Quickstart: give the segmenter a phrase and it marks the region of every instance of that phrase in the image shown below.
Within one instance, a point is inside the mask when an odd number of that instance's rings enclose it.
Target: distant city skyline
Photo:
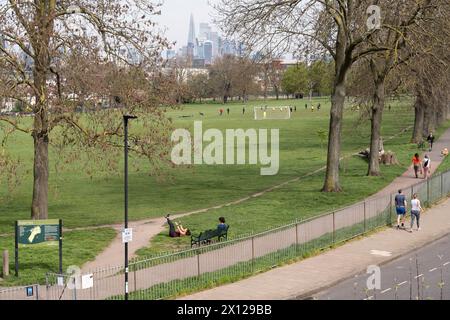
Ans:
[[[161,16],[157,17],[157,21],[160,25],[160,27],[165,29],[165,35],[170,42],[177,42],[173,49],[177,50],[186,45],[188,41],[188,28],[191,14],[194,16],[196,32],[198,35],[199,29],[199,23],[207,23],[214,29],[218,31],[213,22],[212,13],[213,15],[213,8],[208,4],[217,4],[221,0],[165,0],[161,8]]]

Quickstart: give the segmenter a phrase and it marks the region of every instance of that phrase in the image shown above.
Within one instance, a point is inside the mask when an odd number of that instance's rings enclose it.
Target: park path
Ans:
[[[449,234],[450,234],[450,198],[426,211],[421,220],[422,231],[409,234],[390,228],[359,240],[350,242],[342,246],[311,258],[306,259],[288,266],[275,269],[240,281],[190,295],[180,299],[196,300],[268,300],[306,298],[326,289],[358,273],[364,272],[368,265],[382,265]],[[388,186],[366,200],[375,200],[379,197],[397,192],[400,189],[408,189],[423,180],[415,178],[412,165],[403,175],[397,178]],[[433,151],[427,152],[432,162],[431,175],[435,172],[442,161],[441,150],[445,147],[450,148],[450,129],[448,129],[434,145]],[[447,257],[446,264],[450,264]]]
[[[86,228],[70,229],[73,230],[82,230],[93,229],[103,227],[110,227],[116,230],[117,234],[115,238],[105,250],[96,256],[95,260],[88,262],[82,266],[82,271],[85,272],[109,266],[119,266],[123,264],[124,256],[124,248],[121,236],[122,224],[109,225]],[[133,241],[129,243],[129,258],[136,257],[136,251],[149,245],[151,239],[165,229],[166,218],[161,217],[135,221],[129,223],[129,227],[133,229]],[[224,204],[182,213],[171,214],[172,219],[177,219],[189,215],[199,213],[204,213],[216,209],[236,205],[254,198],[260,197],[271,191],[278,189],[307,177],[314,175],[325,170],[326,166],[320,168],[300,177],[294,178],[282,183],[245,197]],[[402,182],[395,181],[386,188],[382,190],[372,197],[378,196],[389,193],[397,188],[401,185],[411,185],[418,182],[408,178],[410,171],[409,169],[402,177]],[[439,141],[443,145],[450,146],[450,128],[439,140],[435,145],[435,150],[440,149]],[[391,140],[408,130],[412,127],[407,127],[395,135],[388,137],[385,141]],[[432,169],[435,170],[439,164],[435,161]],[[353,153],[341,158],[353,157]],[[431,154],[432,160],[434,159],[434,154]]]
[[[277,268],[236,282],[200,292],[180,298],[180,300],[273,300],[296,299],[309,299],[318,293],[334,286],[344,280],[353,278],[355,274],[366,274],[367,267],[371,265],[381,266],[418,249],[443,237],[450,233],[450,199],[447,200],[428,210],[421,217],[422,230],[411,233],[400,230],[389,228],[358,240],[351,241],[339,247],[290,265]],[[447,255],[441,262],[446,265],[450,265],[450,260]],[[364,287],[358,287],[359,292],[364,292]],[[403,283],[408,287],[407,280]],[[448,282],[445,290],[448,290]]]
[[[323,218],[299,226],[299,231],[294,225],[289,229],[238,242],[228,246],[194,256],[181,259],[171,260],[161,264],[154,265],[150,264],[141,269],[132,272],[130,290],[134,291],[148,288],[156,284],[167,283],[172,280],[183,279],[195,276],[200,273],[211,272],[233,265],[239,262],[248,261],[252,255],[259,257],[282,248],[292,246],[292,231],[299,235],[298,239],[299,243],[307,243],[330,231],[323,229]],[[96,284],[93,290],[83,290],[77,293],[78,299],[104,299],[116,295],[120,295],[123,291],[123,277],[121,263],[123,256],[123,246],[118,236],[117,240],[118,244],[115,248],[114,243],[95,259],[100,261],[99,268],[94,264],[87,264],[83,269],[83,273],[96,269]],[[142,230],[149,229],[156,233],[163,229],[164,218],[150,219],[145,222],[133,222],[139,228],[134,232],[139,234],[137,243],[131,249],[135,251],[138,247],[147,245],[145,239],[150,238],[147,234],[142,234]],[[58,287],[51,287],[49,291],[42,287],[39,292],[46,292],[47,299],[62,297],[70,299],[73,291],[59,292]],[[222,290],[228,290],[229,285],[186,298],[213,298],[221,295]],[[358,220],[342,220],[337,217],[347,217],[346,208],[336,216],[337,228],[343,228],[359,222]],[[375,199],[376,207],[367,210],[367,218],[371,218],[375,214],[383,210],[387,204],[380,199]],[[436,235],[436,231],[440,231],[448,226],[445,222],[433,220],[433,227],[431,231],[425,234],[427,239]],[[450,129],[435,146],[437,150],[450,142]],[[409,179],[406,175],[395,180],[393,186],[405,185],[405,178],[411,184],[415,184],[417,179]],[[320,287],[320,278],[310,276],[311,280],[309,289],[313,285]],[[249,278],[257,280],[256,286],[264,287],[266,279],[262,281],[260,276]],[[298,287],[292,288],[288,282],[282,285],[288,287],[291,294],[297,294]],[[254,291],[250,286],[241,290],[248,297],[252,297],[248,290]],[[267,284],[278,282],[277,277],[268,278]],[[267,291],[270,294],[281,294],[274,287]],[[355,270],[347,266],[341,270],[347,272]],[[339,263],[349,262],[351,260],[348,256]],[[105,268],[108,264],[118,266],[115,268]],[[433,171],[437,166],[439,160],[434,162]],[[446,207],[439,212],[449,213]],[[226,263],[217,257],[226,257]],[[286,279],[297,277],[292,273],[291,278],[287,274]],[[355,208],[358,210],[360,204],[356,204]],[[448,215],[440,214],[445,219]],[[389,192],[389,186],[384,191]],[[115,226],[120,231],[120,225]],[[115,252],[116,256],[110,257]],[[229,290],[227,294],[233,294]],[[403,241],[404,245],[409,243]],[[423,241],[424,237],[418,240]],[[226,291],[223,297],[227,296]],[[334,266],[333,263],[327,265]],[[388,243],[389,239],[384,240]]]

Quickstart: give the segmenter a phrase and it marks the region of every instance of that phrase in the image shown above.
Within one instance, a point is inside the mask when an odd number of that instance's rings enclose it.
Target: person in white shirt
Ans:
[[[421,230],[420,229],[420,214],[422,210],[420,201],[417,197],[417,194],[415,194],[414,193],[413,198],[411,201],[411,226],[410,231],[411,233],[413,228],[414,222],[415,219],[416,221],[417,227],[417,231]]]
[[[431,161],[428,155],[425,155],[423,162],[424,175],[424,179],[427,179],[431,169]]]

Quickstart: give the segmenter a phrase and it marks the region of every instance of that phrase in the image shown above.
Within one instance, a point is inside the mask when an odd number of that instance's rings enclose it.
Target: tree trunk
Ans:
[[[322,191],[327,192],[338,192],[342,191],[339,181],[339,168],[340,156],[341,136],[343,112],[345,97],[345,83],[339,83],[336,87],[332,99],[331,116],[330,120],[329,133],[328,147],[327,166],[325,182]]]
[[[413,134],[412,141],[414,143],[419,143],[423,140],[422,131],[423,133],[424,121],[424,109],[421,98],[419,95],[416,99],[415,106],[414,105],[415,113],[415,118]]]
[[[34,158],[33,173],[34,177],[33,186],[33,192],[31,208],[31,217],[34,219],[48,219],[48,189],[49,167],[48,147],[49,143],[49,126],[48,115],[49,111],[48,104],[48,86],[47,82],[51,59],[49,55],[49,49],[50,39],[53,35],[54,23],[52,19],[49,23],[48,18],[54,15],[56,10],[56,1],[52,0],[47,2],[36,10],[36,14],[34,18],[35,28],[37,31],[31,42],[35,54],[33,70],[33,79],[36,92],[35,97],[36,102],[33,108],[34,115],[33,132],[32,134],[34,142]]]
[[[329,137],[328,144],[327,164],[325,180],[322,190],[324,192],[338,192],[342,191],[339,180],[339,170],[341,143],[341,136],[343,112],[346,94],[346,76],[352,64],[352,53],[347,51],[347,43],[348,39],[346,38],[345,31],[340,29],[337,36],[336,46],[335,75],[331,109],[330,114]]]
[[[380,171],[379,156],[379,150],[380,144],[381,130],[382,116],[384,107],[385,99],[385,89],[384,80],[378,79],[375,84],[375,91],[373,104],[372,108],[371,125],[371,143],[370,148],[369,161],[368,176],[378,176],[382,173]]]
[[[48,185],[49,169],[48,146],[49,141],[48,139],[48,135],[44,133],[37,133],[33,135],[34,143],[34,174],[33,193],[31,213],[32,219],[48,219]]]
[[[436,125],[436,116],[434,110],[434,108],[430,105],[426,105],[425,108],[424,113],[424,117],[423,136],[426,137],[430,132],[434,132]]]

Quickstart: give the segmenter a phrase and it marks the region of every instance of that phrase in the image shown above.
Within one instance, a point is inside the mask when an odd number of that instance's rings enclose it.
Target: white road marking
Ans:
[[[443,266],[446,266],[450,264],[450,261],[445,263],[444,262]]]
[[[399,284],[397,285],[400,286],[401,286],[407,283],[409,281],[405,281]]]
[[[372,251],[371,249],[370,254],[375,255],[386,257],[388,257],[392,256],[392,253],[387,251],[373,250]]]
[[[437,270],[437,268],[432,268],[434,269],[429,270],[429,272],[432,272]]]
[[[416,279],[423,276],[423,274],[421,274],[417,276],[414,278]]]
[[[392,290],[393,289],[389,288],[383,291],[381,291],[381,294],[383,294]]]

